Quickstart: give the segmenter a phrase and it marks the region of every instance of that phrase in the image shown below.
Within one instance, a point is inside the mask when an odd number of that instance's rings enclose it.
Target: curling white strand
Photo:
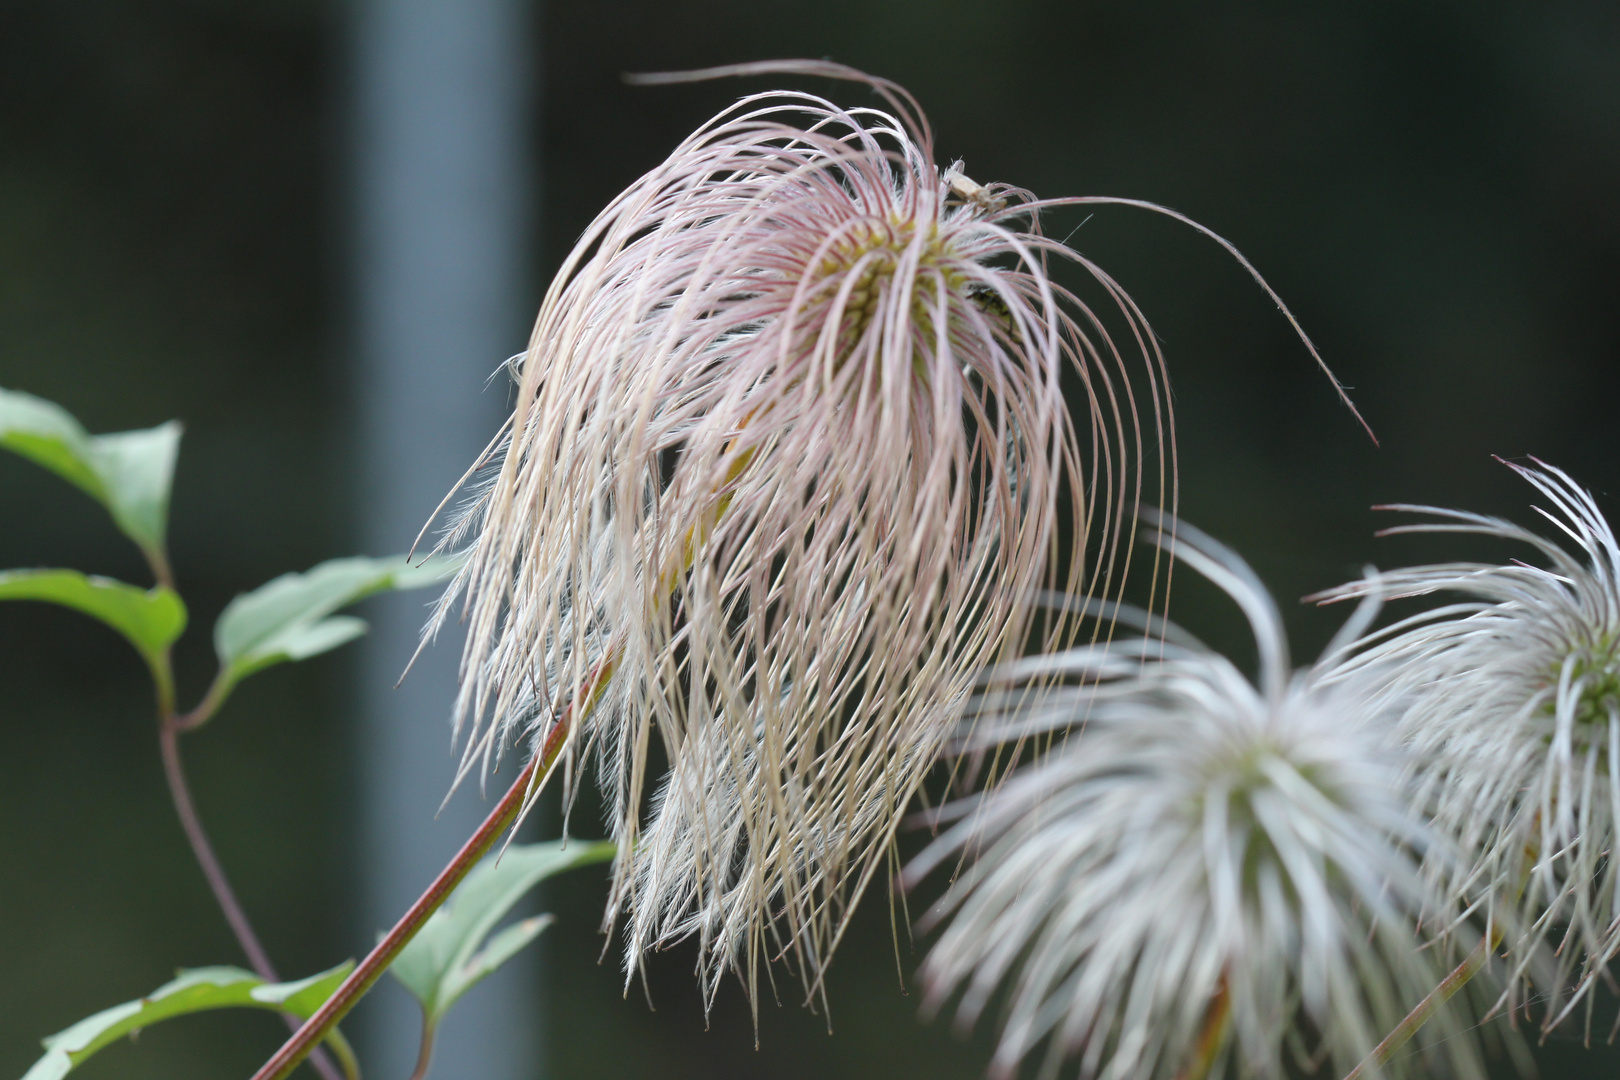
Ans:
[[[1402,796],[1399,753],[1386,717],[1330,677],[1332,658],[1290,674],[1282,623],[1270,596],[1239,557],[1186,525],[1174,525],[1176,558],[1217,583],[1246,611],[1262,658],[1258,687],[1223,657],[1174,631],[1167,640],[1134,639],[1028,659],[1004,671],[985,695],[969,750],[1067,731],[1065,743],[980,800],[955,807],[959,820],[906,870],[909,882],[958,857],[968,862],[927,921],[946,924],[924,967],[930,1009],[958,997],[957,1016],[969,1024],[1003,991],[1006,1015],[993,1072],[1008,1077],[1045,1041],[1045,1077],[1077,1058],[1080,1076],[1117,1080],[1186,1075],[1278,1077],[1293,1063],[1328,1060],[1338,1076],[1364,1060],[1381,1039],[1441,979],[1444,949],[1425,948],[1416,926],[1433,901],[1410,853],[1429,847],[1427,831]],[[1444,1053],[1459,1072],[1478,1073],[1478,1059],[1469,1040],[1457,1037]],[[1448,1007],[1422,1033],[1432,1043],[1459,1030]],[[1057,677],[1065,682],[1027,701],[1020,688],[1028,679]],[[1404,1069],[1368,1060],[1367,1076]]]
[[[1475,533],[1527,544],[1546,565],[1453,563],[1399,569],[1322,594],[1324,602],[1381,592],[1393,598],[1453,593],[1459,601],[1405,619],[1368,640],[1344,671],[1402,707],[1401,734],[1411,748],[1418,796],[1468,859],[1435,873],[1456,896],[1507,936],[1507,945],[1552,1000],[1544,1026],[1557,1025],[1580,1001],[1620,950],[1620,861],[1613,859],[1620,808],[1620,556],[1613,531],[1589,493],[1556,468],[1537,461],[1535,467],[1507,464],[1550,502],[1551,510],[1537,509],[1579,552],[1502,519],[1424,506],[1387,507],[1439,518],[1438,522],[1400,526],[1385,533]],[[1542,974],[1533,965],[1545,963],[1546,946],[1557,946],[1556,968]]]

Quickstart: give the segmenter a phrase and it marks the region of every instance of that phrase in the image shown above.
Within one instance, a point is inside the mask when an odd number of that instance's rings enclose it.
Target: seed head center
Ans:
[[[1599,726],[1606,729],[1611,717],[1620,716],[1620,641],[1606,637],[1601,640],[1587,642],[1572,651],[1563,661],[1553,680],[1555,687],[1564,668],[1568,668],[1570,683],[1576,695],[1575,720],[1577,724]]]
[[[838,368],[858,351],[882,308],[893,313],[895,304],[902,304],[913,331],[925,337],[933,331],[935,313],[942,300],[947,307],[970,299],[962,257],[955,249],[948,232],[942,232],[937,222],[895,217],[867,217],[848,225],[823,251],[813,271],[820,284],[812,294],[816,302],[830,305],[828,319],[836,318]],[[894,296],[895,289],[903,289],[906,296]],[[946,294],[941,298],[938,289],[942,282]]]

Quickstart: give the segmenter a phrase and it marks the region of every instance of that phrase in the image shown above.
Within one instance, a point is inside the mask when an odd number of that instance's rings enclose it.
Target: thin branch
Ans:
[[[1368,1062],[1381,1066],[1389,1061],[1394,1052],[1410,1040],[1435,1012],[1473,978],[1485,966],[1491,946],[1491,937],[1487,935],[1482,937],[1471,953],[1393,1029],[1374,1049],[1367,1062],[1355,1067],[1343,1080],[1359,1080]]]
[[[179,753],[178,739],[179,731],[171,717],[166,717],[160,726],[159,735],[165,774],[176,812],[198,862],[219,906],[255,972],[267,981],[276,982],[280,980],[238,901],[206,834],[191,797]]]
[[[165,775],[176,813],[204,875],[225,918],[255,973],[268,982],[279,982],[280,978],[253,929],[212,847],[192,799],[180,755],[178,741],[181,728],[171,711],[160,720],[159,737]],[[310,1062],[325,1080],[344,1080],[344,1076],[323,1050],[318,1050]],[[302,1021],[292,1013],[282,1013],[289,1030],[296,1032]]]
[[[572,703],[558,717],[539,752],[528,763],[490,814],[407,912],[314,1015],[254,1075],[252,1080],[283,1080],[370,989],[431,916],[441,906],[465,876],[519,816],[532,790],[546,778],[561,752],[574,722]],[[597,667],[580,699],[587,713],[605,686],[618,657],[610,656]]]
[[[160,749],[166,779],[175,811],[204,875],[232,931],[256,974],[271,984],[281,980],[248,920],[210,843],[190,793],[179,750],[179,735],[206,722],[220,706],[226,693],[225,670],[221,669],[201,702],[191,712],[178,716],[175,710],[175,692],[169,650],[164,650],[160,663],[152,668],[157,693]],[[323,1080],[358,1080],[358,1068],[351,1051],[345,1053],[345,1066],[341,1071],[324,1049],[317,1047],[309,1060]],[[176,580],[164,547],[141,547],[158,586],[176,590]],[[281,1013],[283,1020],[295,1034],[302,1020],[292,1013]]]

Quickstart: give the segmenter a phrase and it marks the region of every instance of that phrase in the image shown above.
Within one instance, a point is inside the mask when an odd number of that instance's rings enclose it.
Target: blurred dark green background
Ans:
[[[1438,548],[1373,539],[1375,501],[1430,501],[1525,517],[1529,492],[1488,456],[1534,454],[1569,468],[1614,513],[1620,465],[1620,6],[1604,2],[1103,2],[831,0],[797,3],[607,1],[545,5],[540,22],[543,121],[534,133],[546,180],[536,241],[541,266],[553,266],[595,209],[740,88],[627,89],[618,74],[781,56],[828,56],[904,82],[931,113],[942,156],[965,158],[969,175],[1055,194],[1126,194],[1174,205],[1233,239],[1289,301],[1383,440],[1373,448],[1264,297],[1220,251],[1182,227],[1134,211],[1107,209],[1050,226],[1113,271],[1145,309],[1163,340],[1175,384],[1186,518],[1240,547],[1284,599]],[[237,591],[352,548],[345,246],[342,8],[303,0],[0,0],[0,384],[59,400],[99,432],[183,418],[188,429],[175,492],[174,559],[198,629]],[[43,1034],[157,985],[177,966],[240,961],[166,804],[142,670],[120,641],[76,616],[31,604],[0,607],[0,1080],[25,1071]],[[638,990],[623,1000],[614,954],[598,966],[602,875],[592,870],[551,891],[560,920],[547,942],[549,1073],[574,1078],[977,1077],[988,1059],[985,1037],[961,1043],[941,1023],[923,1027],[899,985],[883,896],[871,895],[832,974],[833,1036],[791,996],[763,1010],[758,1052],[741,994],[728,987],[706,1031],[684,950],[653,958],[650,1011]],[[187,749],[198,798],[226,863],[283,971],[309,972],[366,947],[350,924],[348,659],[341,653],[260,676]],[[0,458],[0,566],[65,564],[142,581],[140,564],[88,501],[29,465]],[[245,1077],[279,1039],[271,1017],[218,1015],[156,1028],[88,1065],[85,1077]],[[1620,1054],[1559,1043],[1540,1054],[1546,1076],[1613,1075]],[[1243,651],[1239,622],[1189,586],[1179,617]],[[186,698],[210,674],[207,634],[194,628],[179,651]],[[1293,625],[1302,656],[1320,646],[1339,616],[1299,609]]]

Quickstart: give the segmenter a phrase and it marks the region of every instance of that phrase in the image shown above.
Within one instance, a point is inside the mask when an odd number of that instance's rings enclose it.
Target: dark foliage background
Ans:
[[[1239,547],[1285,599],[1337,582],[1361,566],[1438,554],[1434,544],[1373,540],[1375,501],[1430,501],[1527,518],[1528,491],[1488,456],[1534,454],[1568,467],[1616,513],[1620,394],[1620,9],[1606,2],[1275,1],[829,0],[813,5],[734,0],[546,4],[541,20],[542,264],[553,266],[595,209],[740,88],[628,89],[618,74],[780,56],[830,56],[904,82],[932,115],[942,155],[965,158],[969,174],[1054,194],[1130,194],[1180,208],[1236,241],[1294,307],[1381,437],[1380,449],[1363,436],[1277,314],[1231,261],[1183,227],[1123,209],[1055,225],[1129,288],[1163,337],[1177,393],[1185,517]],[[0,0],[0,384],[58,400],[100,431],[184,418],[188,430],[175,493],[174,557],[199,628],[238,590],[351,549],[343,198],[343,9],[309,0]],[[0,1075],[21,1075],[44,1033],[157,985],[175,966],[238,961],[165,801],[142,671],[120,641],[75,616],[33,605],[0,605]],[[681,949],[651,964],[653,1011],[598,958],[599,875],[584,872],[551,893],[561,924],[547,936],[552,1071],[571,1077],[978,1077],[988,1057],[985,1037],[959,1043],[942,1022],[923,1027],[900,987],[883,896],[870,896],[831,977],[834,1036],[785,989],[783,1007],[764,1006],[758,1052],[742,996],[728,989],[706,1029]],[[198,796],[226,863],[285,971],[309,972],[366,946],[346,920],[350,746],[343,653],[263,675],[187,747]],[[141,580],[140,565],[88,502],[29,465],[0,458],[0,566],[64,564]],[[85,1077],[245,1076],[279,1037],[270,1017],[222,1015],[155,1029],[85,1068]],[[1204,633],[1246,649],[1237,617],[1188,585],[1176,612]],[[1551,1076],[1610,1075],[1620,1055],[1557,1041],[1539,1056]],[[193,630],[180,647],[187,697],[208,677],[207,635]],[[1300,608],[1293,623],[1301,656],[1321,646],[1339,616]],[[898,967],[909,974],[920,954],[903,945]]]

